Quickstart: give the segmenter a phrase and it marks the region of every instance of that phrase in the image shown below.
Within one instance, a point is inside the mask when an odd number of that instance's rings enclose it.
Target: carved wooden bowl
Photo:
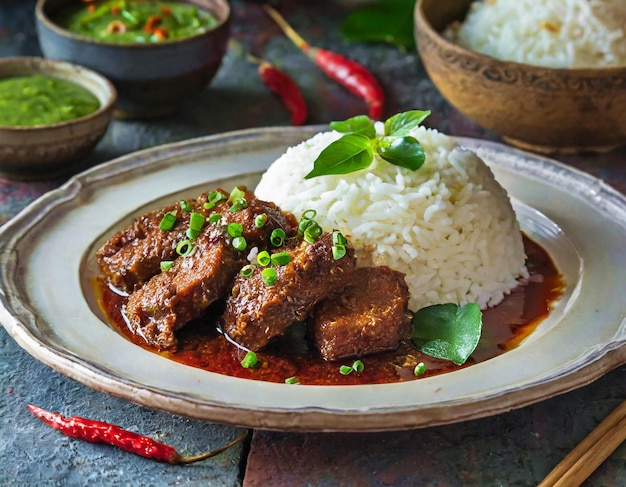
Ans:
[[[463,114],[481,126],[498,134],[509,143],[523,148],[546,153],[556,152],[569,153],[609,150],[626,143],[626,67],[587,69],[557,69],[503,61],[463,48],[445,39],[440,33],[453,21],[464,19],[472,0],[418,0],[415,9],[415,33],[419,54],[430,77],[445,98]]]

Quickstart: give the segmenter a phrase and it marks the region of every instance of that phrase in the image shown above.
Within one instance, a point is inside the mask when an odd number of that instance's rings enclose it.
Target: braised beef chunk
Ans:
[[[356,270],[349,284],[342,293],[334,295],[317,306],[308,323],[315,345],[326,360],[336,360],[348,357],[359,357],[384,351],[396,349],[404,336],[408,336],[410,319],[408,312],[409,292],[403,274],[386,267],[364,267]]]
[[[341,291],[351,280],[356,264],[353,250],[349,246],[345,256],[337,260],[333,259],[332,246],[332,234],[324,233],[313,243],[302,241],[288,251],[292,260],[286,265],[275,267],[277,280],[273,285],[266,284],[262,277],[262,268],[257,268],[250,278],[238,275],[235,279],[231,294],[227,299],[225,312],[222,318],[222,328],[235,342],[248,349],[257,351],[264,347],[273,338],[280,335],[288,326],[297,321],[304,321],[316,304],[332,293]]]
[[[176,247],[179,242],[187,238],[185,234],[189,226],[191,211],[203,214],[207,219],[212,213],[229,214],[228,222],[236,222],[246,226],[244,232],[252,243],[266,238],[267,229],[282,228],[289,234],[293,233],[295,224],[293,217],[285,214],[272,203],[256,199],[251,191],[242,188],[248,208],[242,212],[230,212],[233,203],[227,200],[229,193],[220,189],[216,190],[224,195],[223,200],[217,202],[215,207],[207,209],[205,204],[209,198],[209,194],[203,194],[195,200],[186,200],[190,207],[188,211],[183,211],[180,204],[175,204],[139,217],[133,223],[110,239],[97,251],[96,258],[107,281],[117,288],[130,292],[142,285],[153,276],[159,273],[161,262],[176,258]],[[161,230],[160,226],[163,216],[168,213],[174,213],[176,217],[175,226],[170,230]],[[264,213],[268,216],[268,227],[264,229],[256,228],[253,217]]]
[[[280,226],[288,236],[293,236],[298,229],[291,217],[282,213],[275,205],[256,199],[250,191],[245,192],[245,207],[233,210],[231,201],[226,206],[219,205],[211,211],[219,210],[221,220],[206,224],[199,236],[191,242],[193,250],[188,256],[175,258],[171,268],[154,276],[129,296],[125,310],[125,314],[132,332],[144,338],[147,343],[162,349],[176,347],[175,331],[191,320],[200,317],[209,305],[217,300],[225,298],[231,286],[233,278],[245,263],[251,248],[266,248],[272,231]],[[246,250],[238,250],[233,247],[233,237],[228,230],[229,223],[239,223],[242,229],[241,235],[247,242]],[[264,226],[259,227],[254,221],[261,214],[266,215]]]

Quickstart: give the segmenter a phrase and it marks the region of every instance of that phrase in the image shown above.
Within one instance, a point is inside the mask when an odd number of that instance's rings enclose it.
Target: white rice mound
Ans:
[[[498,59],[555,68],[585,68],[626,66],[626,0],[487,0],[474,3],[462,24],[455,23],[444,32],[445,37],[462,46]]]
[[[313,163],[323,148],[342,135],[335,132],[323,132],[300,144],[290,148],[270,166],[254,191],[259,198],[271,201],[300,218],[304,211],[312,209],[317,212],[316,221],[327,231],[338,229],[350,240],[355,249],[360,266],[386,265],[405,274],[411,296],[410,309],[415,311],[429,305],[453,302],[461,305],[475,301],[482,309],[498,304],[511,289],[518,285],[517,279],[528,275],[525,266],[525,254],[519,225],[507,194],[497,181],[489,167],[474,153],[462,148],[451,138],[433,129],[419,127],[410,133],[420,141],[426,154],[426,163],[415,172],[388,163],[377,157],[369,168],[351,174],[320,176],[305,181],[304,177],[313,167]],[[382,124],[376,123],[380,133]]]

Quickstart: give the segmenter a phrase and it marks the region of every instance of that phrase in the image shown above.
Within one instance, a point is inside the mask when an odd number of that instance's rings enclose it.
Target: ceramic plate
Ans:
[[[550,316],[519,347],[491,360],[448,374],[403,383],[349,386],[307,386],[260,382],[228,377],[179,364],[131,344],[103,321],[91,293],[90,279],[97,273],[93,253],[105,239],[139,214],[184,195],[192,196],[218,185],[229,187],[235,184],[255,185],[261,172],[287,148],[311,136],[321,127],[250,129],[150,149],[106,163],[72,178],[64,186],[41,197],[0,230],[0,280],[1,298],[0,321],[17,342],[37,359],[88,386],[140,404],[191,417],[247,427],[297,431],[374,431],[423,427],[487,416],[536,402],[583,385],[626,361],[626,271],[626,198],[594,178],[553,161],[489,142],[470,139],[458,140],[482,156],[511,195],[523,230],[550,252],[568,285]]]

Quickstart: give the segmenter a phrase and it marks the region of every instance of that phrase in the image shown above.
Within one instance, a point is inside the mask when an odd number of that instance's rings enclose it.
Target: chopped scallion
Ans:
[[[273,230],[270,236],[270,242],[271,242],[273,246],[278,247],[282,245],[283,244],[286,237],[286,234],[284,230],[280,228],[276,228],[278,229]]]
[[[334,231],[332,235],[332,238],[333,244],[346,245],[348,244],[347,240],[343,235],[342,233],[338,231]]]
[[[353,368],[349,366],[345,365],[342,365],[339,370],[342,375],[348,375],[352,373],[353,372]]]
[[[283,266],[289,264],[291,260],[290,255],[288,252],[277,252],[279,253],[272,254],[271,257],[271,264],[274,266]]]
[[[227,201],[232,205],[230,209],[231,212],[239,211],[247,207],[247,202],[245,198],[245,192],[241,190],[236,186],[232,191]]]
[[[258,253],[257,258],[257,263],[261,266],[265,267],[269,265],[271,263],[271,259],[270,254],[266,251],[262,251]]]
[[[423,375],[426,371],[427,370],[426,365],[422,362],[421,362],[417,364],[414,369],[414,375],[417,376]]]
[[[313,224],[307,227],[304,231],[304,240],[309,243],[313,243],[320,237],[323,232],[322,228],[318,224],[313,221]]]
[[[203,205],[206,210],[209,210],[215,207],[216,205],[215,203],[209,202],[205,202],[204,205]]]
[[[264,213],[261,214],[256,216],[255,219],[255,226],[258,228],[262,228],[265,224],[267,221],[267,215]]]
[[[288,384],[299,384],[299,380],[297,377],[293,376],[286,379],[285,378],[285,383]]]
[[[161,261],[160,264],[160,268],[162,272],[164,272],[168,270],[172,267],[173,263],[173,261]]]
[[[240,275],[241,275],[246,278],[250,278],[253,275],[255,267],[252,265],[245,265],[240,271]]]
[[[195,231],[200,232],[202,229],[204,225],[205,221],[205,217],[201,213],[195,212],[191,212],[190,217],[189,228]]]
[[[241,236],[238,236],[232,239],[232,246],[237,250],[242,251],[246,249],[247,245],[245,238]]]
[[[188,239],[192,240],[192,241],[197,239],[201,232],[196,230],[189,228],[185,231],[185,235],[186,235]]]
[[[181,211],[186,212],[191,212],[193,208],[191,204],[187,201],[186,200],[182,200],[180,203],[180,205]]]
[[[243,198],[236,200],[235,201],[230,208],[230,211],[233,212],[241,211],[247,207],[247,201]]]
[[[333,245],[332,248],[333,259],[335,260],[339,260],[345,256],[346,254],[346,249],[345,245]]]
[[[361,360],[357,360],[353,363],[352,368],[353,370],[358,373],[363,372],[364,368],[364,365],[362,361]]]
[[[310,209],[303,212],[302,217],[303,220],[312,220],[316,217],[317,213],[316,210]]]
[[[210,215],[208,221],[211,223],[215,223],[219,222],[222,218],[222,215],[218,213],[214,213]]]
[[[191,241],[192,240],[187,239],[182,241],[177,244],[176,249],[177,254],[183,257],[190,255],[193,249],[193,245]]]
[[[225,194],[219,191],[212,191],[208,196],[208,201],[214,205],[215,205],[226,198]]]
[[[176,220],[176,214],[171,212],[167,212],[163,217],[161,221],[159,226],[160,230],[166,231],[170,230],[174,227]]]
[[[243,230],[243,228],[241,224],[235,223],[233,222],[228,224],[227,229],[228,234],[232,237],[237,237],[242,236]]]
[[[247,368],[252,368],[258,363],[258,359],[255,353],[249,350],[241,362],[242,367]]]
[[[277,281],[277,276],[276,271],[272,268],[265,268],[262,272],[262,278],[265,284],[269,286],[274,285]]]

